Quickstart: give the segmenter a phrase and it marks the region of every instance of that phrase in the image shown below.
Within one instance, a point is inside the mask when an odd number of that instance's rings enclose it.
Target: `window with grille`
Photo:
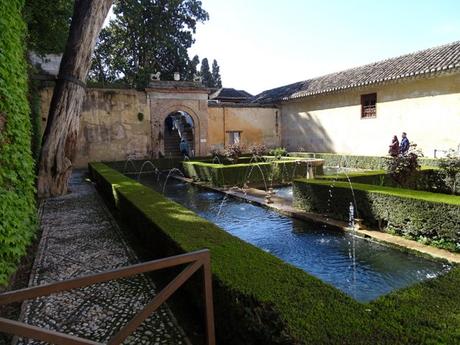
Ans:
[[[361,95],[361,118],[365,119],[370,118],[375,118],[376,116],[376,108],[377,96],[376,92],[371,94]]]

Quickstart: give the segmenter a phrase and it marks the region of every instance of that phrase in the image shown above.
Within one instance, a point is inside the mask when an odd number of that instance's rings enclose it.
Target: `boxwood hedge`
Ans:
[[[460,196],[441,194],[397,188],[387,187],[356,183],[352,183],[352,189],[348,182],[328,180],[296,180],[293,185],[294,205],[308,211],[331,215],[336,218],[346,220],[348,219],[349,205],[354,199],[352,193],[354,193],[359,218],[363,218],[369,225],[393,230],[401,234],[416,238],[425,237],[434,241],[445,241],[452,244],[460,249]]]
[[[360,169],[382,170],[386,168],[385,162],[386,158],[378,156],[355,155],[332,153],[323,153],[301,152],[290,152],[289,155],[299,157],[313,157],[325,160],[325,166],[337,166]],[[429,158],[423,158],[419,158],[419,163],[424,166],[436,167],[439,163],[439,159]]]
[[[215,186],[242,186],[245,182],[259,184],[264,182],[268,185],[272,183],[284,183],[291,182],[293,178],[303,177],[307,176],[308,166],[306,163],[294,158],[289,158],[285,159],[262,162],[233,164],[230,165],[196,161],[185,161],[182,163],[186,176],[210,182]],[[316,174],[322,174],[322,166],[314,167]]]
[[[6,284],[10,275],[15,271],[17,262],[25,253],[26,247],[30,242],[36,229],[34,185],[34,169],[31,151],[31,143],[29,109],[27,98],[27,76],[24,45],[25,25],[21,16],[23,1],[18,0],[0,1],[0,4],[0,142],[0,285]]]
[[[407,188],[424,191],[451,194],[451,189],[446,183],[445,179],[437,168],[422,168],[414,173],[407,183]],[[349,180],[354,183],[370,184],[379,186],[396,187],[400,187],[395,180],[391,178],[390,174],[383,170],[374,170],[372,171],[366,171],[345,173],[341,173],[334,175],[329,175],[317,176],[318,179],[325,179],[339,181],[347,181]]]
[[[457,307],[460,303],[460,270],[456,267],[447,274],[436,279],[418,284],[382,297],[372,303],[360,304],[331,286],[255,247],[231,235],[187,209],[101,163],[90,165],[90,170],[99,190],[114,207],[116,212],[131,224],[130,230],[135,231],[142,237],[143,243],[159,256],[172,255],[207,248],[211,250],[217,340],[219,344],[409,344],[439,343],[452,344],[460,341],[460,313]],[[198,289],[188,290],[190,303],[199,303]]]

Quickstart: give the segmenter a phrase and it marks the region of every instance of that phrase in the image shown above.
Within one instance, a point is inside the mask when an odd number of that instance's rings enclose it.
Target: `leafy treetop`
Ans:
[[[42,55],[52,53],[63,53],[69,32],[70,23],[73,11],[73,0],[26,0],[23,10],[23,15],[28,27],[28,35],[27,39],[28,49]]]
[[[106,28],[101,32],[96,49],[90,76],[93,81],[105,83],[121,82],[126,85],[133,87],[142,88],[147,85],[150,74],[160,71],[163,79],[172,79],[173,73],[177,71],[183,76],[190,76],[197,61],[190,61],[187,51],[194,42],[193,35],[196,31],[196,23],[208,20],[208,14],[202,7],[201,0],[150,0],[128,1],[115,0],[113,9],[114,17]]]

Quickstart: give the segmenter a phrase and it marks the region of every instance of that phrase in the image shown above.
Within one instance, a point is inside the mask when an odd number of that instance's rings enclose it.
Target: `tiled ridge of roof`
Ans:
[[[247,92],[243,90],[237,90],[233,88],[222,88],[218,90],[218,91],[211,95],[212,99],[217,98],[234,98],[238,99],[245,98],[252,98],[253,96]]]
[[[456,41],[448,44],[380,61],[311,79],[268,90],[262,92],[254,97],[252,101],[258,103],[270,103],[299,98],[357,87],[379,83],[387,81],[422,75],[426,75],[460,69],[460,41]]]

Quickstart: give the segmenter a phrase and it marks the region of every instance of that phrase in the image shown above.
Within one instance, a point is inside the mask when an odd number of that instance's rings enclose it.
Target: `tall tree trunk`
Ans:
[[[59,76],[55,86],[49,112],[47,125],[43,136],[39,167],[38,184],[37,188],[39,197],[44,197],[62,195],[67,192],[67,186],[72,170],[72,163],[74,159],[82,106],[85,94],[85,82],[91,64],[91,60],[96,41],[113,0],[75,0],[74,9],[69,36],[63,57],[60,65]]]

